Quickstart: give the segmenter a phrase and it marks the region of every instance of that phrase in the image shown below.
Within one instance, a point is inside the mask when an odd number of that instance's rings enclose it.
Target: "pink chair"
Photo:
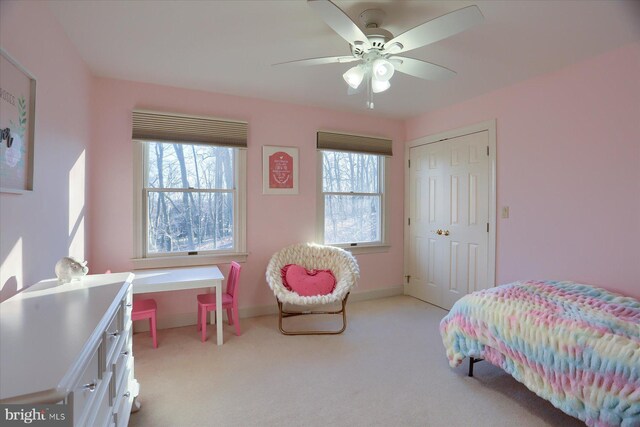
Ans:
[[[229,325],[235,325],[236,335],[241,335],[238,308],[238,300],[237,296],[238,290],[238,283],[241,267],[239,263],[235,262],[231,262],[227,284],[226,292],[222,294],[222,309],[226,309]],[[216,300],[214,292],[206,294],[201,294],[197,296],[198,306],[198,330],[201,330],[202,343],[206,341],[206,336],[207,312],[216,310]]]
[[[145,299],[141,300],[137,300],[133,302],[132,313],[132,321],[140,320],[149,319],[150,330],[153,342],[153,347],[157,348],[156,318],[157,305],[154,299]]]

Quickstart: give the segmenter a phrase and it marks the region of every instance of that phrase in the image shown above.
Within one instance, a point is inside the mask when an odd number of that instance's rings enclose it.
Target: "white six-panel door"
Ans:
[[[448,310],[462,295],[494,285],[489,282],[488,258],[490,235],[489,229],[491,164],[488,157],[489,132],[485,130],[437,142],[420,145],[410,148],[409,189],[409,209],[408,280],[407,293]]]

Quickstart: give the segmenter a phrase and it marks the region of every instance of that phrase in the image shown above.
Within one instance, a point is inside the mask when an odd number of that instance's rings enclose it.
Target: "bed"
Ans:
[[[465,358],[469,358],[471,376],[473,364],[477,359],[483,359],[501,368],[538,395],[566,413],[580,419],[590,426],[640,426],[640,301],[591,286],[569,282],[547,281],[521,281],[473,293],[460,299],[440,323],[440,330],[451,368],[460,365]]]

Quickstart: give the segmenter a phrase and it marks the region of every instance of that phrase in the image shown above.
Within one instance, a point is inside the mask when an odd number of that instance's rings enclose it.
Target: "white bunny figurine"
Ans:
[[[87,261],[82,261],[73,257],[64,257],[55,264],[55,273],[58,279],[59,283],[67,283],[74,280],[78,280],[88,273]]]

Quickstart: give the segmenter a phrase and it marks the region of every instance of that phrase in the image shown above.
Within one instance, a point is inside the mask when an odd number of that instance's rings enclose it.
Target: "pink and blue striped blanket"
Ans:
[[[632,298],[621,296],[595,287],[569,282],[541,281],[521,281],[473,293],[460,299],[440,323],[440,330],[451,367],[459,365],[465,357],[481,358],[503,369],[538,395],[566,413],[580,419],[590,426],[640,426],[640,302]]]

